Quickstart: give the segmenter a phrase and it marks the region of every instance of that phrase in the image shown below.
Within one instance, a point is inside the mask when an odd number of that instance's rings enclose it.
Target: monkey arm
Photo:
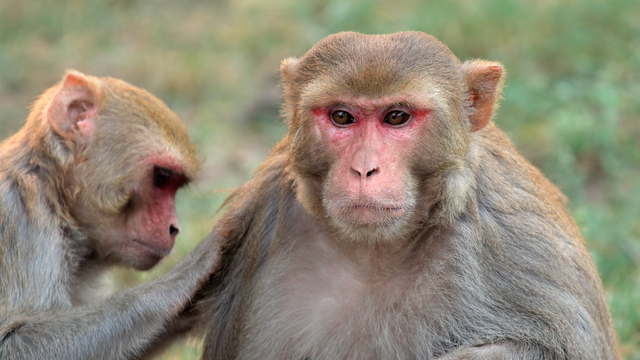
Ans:
[[[62,309],[43,311],[32,310],[28,315],[10,315],[2,314],[0,318],[0,355],[12,359],[119,359],[141,352],[152,339],[159,335],[168,321],[179,314],[188,303],[190,298],[209,275],[218,261],[218,245],[215,237],[209,237],[199,245],[166,275],[137,287],[118,292],[103,301]]]
[[[255,177],[235,190],[223,203],[224,214],[217,222],[213,231],[220,237],[222,245],[220,265],[207,283],[195,298],[195,309],[199,316],[201,330],[207,334],[204,346],[204,359],[231,358],[228,348],[236,349],[239,320],[245,313],[251,289],[246,285],[259,271],[260,266],[265,260],[270,244],[273,239],[282,189],[280,185],[286,182],[285,168],[289,155],[284,143],[280,143],[257,170]],[[269,224],[266,226],[256,226],[256,224]],[[251,251],[257,247],[261,251]]]

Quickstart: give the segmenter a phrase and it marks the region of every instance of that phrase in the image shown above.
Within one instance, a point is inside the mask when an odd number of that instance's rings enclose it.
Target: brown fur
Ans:
[[[151,349],[153,338],[162,337],[165,342],[191,326],[179,318],[190,297],[209,274],[217,258],[215,242],[209,240],[170,273],[146,284],[108,296],[102,288],[104,271],[112,265],[123,265],[146,269],[156,264],[172,247],[177,225],[173,206],[175,190],[199,173],[200,163],[184,125],[163,103],[147,92],[116,79],[92,77],[70,71],[59,84],[46,91],[35,103],[24,127],[0,145],[0,356],[12,359],[112,359],[131,358]],[[157,166],[173,171],[170,184],[161,188],[156,186],[153,174]]]
[[[475,60],[462,64],[443,44],[426,34],[411,32],[387,35],[336,34],[321,40],[301,60],[286,59],[281,67],[288,133],[256,172],[254,178],[236,190],[224,204],[224,213],[212,233],[223,239],[222,267],[211,279],[205,300],[200,303],[206,326],[204,359],[618,359],[615,337],[600,279],[576,226],[564,208],[565,197],[515,150],[505,135],[490,121],[505,78],[501,64]],[[340,129],[324,121],[334,108],[363,113],[362,119],[377,119],[376,106],[393,109],[395,98],[409,104],[400,109],[429,109],[426,119],[417,125],[391,129],[376,123],[381,132],[362,130],[361,136],[342,140],[339,136],[366,126],[362,122]],[[402,199],[403,216],[386,219],[385,211],[359,205],[364,216],[377,211],[384,220],[372,225],[346,221],[333,212],[359,180],[361,194],[393,192],[393,199]],[[352,171],[360,150],[368,153],[371,172]],[[381,134],[411,134],[404,143]],[[389,175],[384,172],[399,162],[403,167]]]

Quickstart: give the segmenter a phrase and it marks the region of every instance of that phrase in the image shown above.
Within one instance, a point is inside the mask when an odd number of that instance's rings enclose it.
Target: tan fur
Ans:
[[[212,270],[217,258],[217,245],[213,238],[206,241],[171,272],[137,288],[110,294],[103,289],[105,270],[114,265],[147,269],[156,264],[171,248],[175,234],[174,188],[164,191],[154,181],[155,168],[159,166],[173,171],[177,188],[198,175],[201,162],[182,122],[159,100],[147,92],[117,79],[92,77],[70,70],[60,83],[45,92],[34,104],[24,127],[0,145],[0,357],[10,359],[114,359],[133,358],[152,350],[157,344],[165,344],[191,327],[192,322],[179,321],[189,299]]]
[[[582,359],[619,359],[614,333],[602,285],[576,226],[564,208],[565,197],[515,150],[503,132],[491,122],[504,81],[504,71],[498,63],[476,60],[462,64],[444,45],[426,34],[409,32],[386,35],[336,34],[323,39],[299,60],[286,59],[281,68],[288,134],[246,184],[237,189],[225,202],[223,215],[212,233],[225,241],[221,269],[212,278],[200,307],[207,330],[204,359]],[[380,114],[399,108],[415,114],[424,109],[428,115],[413,126],[392,128],[380,123]],[[327,120],[335,108],[357,114],[357,122],[341,127]],[[353,165],[363,150],[370,159],[356,164],[373,164],[355,175]],[[346,200],[364,215],[359,219],[340,209]],[[391,200],[404,212],[390,216],[383,205]],[[378,211],[379,222],[365,223]]]

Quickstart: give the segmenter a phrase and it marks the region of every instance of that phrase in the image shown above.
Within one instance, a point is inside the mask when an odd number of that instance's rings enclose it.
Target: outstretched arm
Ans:
[[[18,314],[1,314],[0,319],[0,355],[12,360],[45,359],[121,359],[144,350],[151,341],[165,330],[165,326],[181,313],[199,287],[208,277],[218,263],[218,246],[216,237],[209,237],[200,244],[167,274],[137,287],[118,292],[103,301],[69,308]],[[0,309],[7,310],[5,306],[0,305]]]

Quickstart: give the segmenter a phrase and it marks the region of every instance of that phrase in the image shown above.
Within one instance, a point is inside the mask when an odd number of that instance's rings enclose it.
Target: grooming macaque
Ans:
[[[147,354],[155,348],[154,338],[160,346],[194,325],[187,316],[181,314],[198,288],[210,275],[218,260],[217,244],[211,237],[201,244],[168,274],[137,287],[106,296],[99,290],[101,276],[110,266],[121,265],[143,270],[151,268],[172,250],[179,228],[174,202],[176,192],[199,173],[200,163],[183,122],[160,101],[147,92],[116,79],[92,77],[70,71],[61,83],[45,92],[35,103],[24,128],[0,145],[0,357],[10,359],[122,359]]]
[[[206,328],[204,359],[450,359],[617,359],[615,336],[600,279],[575,224],[563,207],[564,196],[515,150],[507,138],[491,121],[506,76],[500,63],[478,60],[460,62],[446,46],[425,33],[408,32],[389,35],[336,34],[320,41],[302,59],[286,59],[281,66],[284,111],[290,131],[248,182],[230,195],[213,233],[223,241],[220,269],[211,278],[201,307]]]

